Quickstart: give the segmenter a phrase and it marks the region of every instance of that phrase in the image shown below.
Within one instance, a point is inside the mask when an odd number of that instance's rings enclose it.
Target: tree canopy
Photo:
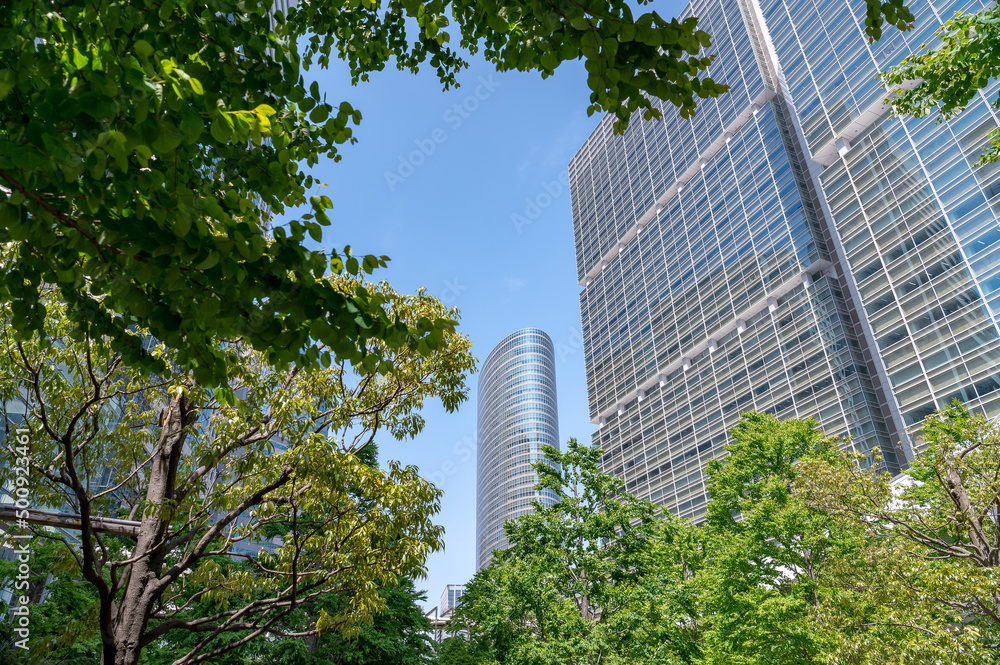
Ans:
[[[690,615],[694,602],[686,586],[689,559],[696,551],[683,525],[671,518],[656,520],[653,504],[620,492],[617,480],[599,471],[600,449],[569,440],[565,453],[546,445],[546,461],[534,465],[541,478],[538,488],[554,490],[559,500],[551,507],[535,501],[533,512],[504,525],[510,547],[496,554],[490,566],[476,574],[462,598],[452,623],[452,630],[466,630],[471,637],[471,650],[480,663],[597,664],[688,662],[695,650]]]
[[[864,564],[842,572],[841,583],[851,583],[870,607],[882,599],[883,610],[867,615],[857,612],[858,603],[828,606],[827,619],[842,625],[868,628],[856,631],[850,651],[879,651],[903,627],[910,633],[897,641],[896,653],[905,653],[915,662],[993,663],[1000,652],[1000,524],[997,509],[1000,504],[1000,425],[956,402],[927,417],[920,431],[919,446],[924,450],[901,477],[894,479],[887,474],[876,475],[861,469],[851,455],[803,462],[797,492],[811,504],[863,538],[867,548]]]
[[[633,112],[658,115],[650,97],[666,99],[690,116],[698,100],[727,90],[704,75],[712,59],[700,53],[711,41],[694,18],[665,20],[654,11],[636,16],[626,0],[540,4],[532,0],[481,1],[463,0],[346,0],[302,3],[286,15],[272,11],[272,0],[9,0],[0,18],[0,241],[15,243],[16,251],[6,259],[0,299],[11,303],[14,327],[20,337],[43,333],[46,310],[39,295],[46,284],[59,288],[75,333],[106,337],[128,364],[161,373],[164,362],[127,331],[134,325],[146,330],[173,351],[172,360],[191,370],[202,384],[223,383],[230,370],[213,338],[243,339],[274,366],[327,364],[344,358],[371,372],[388,372],[389,359],[365,344],[370,338],[429,354],[455,323],[445,317],[407,323],[389,314],[377,294],[331,288],[326,274],[368,274],[385,263],[386,256],[354,257],[349,246],[329,254],[305,247],[306,238],[321,242],[333,202],[327,196],[306,196],[317,183],[301,169],[323,158],[337,159],[362,115],[347,101],[326,101],[341,94],[305,82],[304,69],[340,58],[348,62],[355,84],[391,64],[412,71],[428,64],[446,89],[459,83],[459,72],[467,65],[460,50],[482,54],[500,70],[538,71],[547,76],[567,60],[586,59],[591,112],[609,111],[624,128]],[[304,204],[312,209],[270,229],[273,214],[291,213]]]
[[[426,595],[416,590],[412,579],[400,578],[397,582],[379,590],[383,605],[379,611],[349,634],[335,630],[324,631],[320,634],[257,640],[227,654],[225,662],[215,661],[220,665],[249,665],[254,662],[270,665],[432,665],[436,650],[430,636],[431,624],[418,603],[426,600]],[[285,633],[299,633],[313,625],[323,612],[333,615],[344,608],[346,598],[337,594],[328,594],[318,602],[301,607],[280,622]],[[167,655],[183,645],[167,641],[158,651]],[[169,657],[161,661],[166,665],[174,660]],[[186,635],[183,642],[191,642],[192,636]]]
[[[545,487],[559,492],[560,503],[507,523],[510,549],[495,553],[493,564],[476,574],[460,603],[452,629],[469,631],[470,641],[448,647],[456,662],[514,665],[621,663],[716,665],[807,665],[836,662],[863,665],[965,663],[979,665],[995,664],[1000,644],[997,616],[997,517],[1000,426],[955,404],[928,418],[920,433],[926,452],[900,480],[881,474],[843,440],[827,437],[812,420],[780,421],[771,414],[745,413],[731,432],[725,456],[708,464],[706,483],[711,499],[703,525],[671,517],[655,521],[653,506],[624,492],[613,479],[598,472],[599,450],[570,442],[566,452],[548,451],[559,467],[538,466]]]
[[[865,463],[865,455],[852,452],[849,442],[826,437],[814,421],[780,420],[769,414],[745,413],[733,430],[725,459],[710,462],[707,483],[711,499],[704,537],[706,558],[695,583],[701,590],[702,662],[751,664],[808,663],[995,663],[997,644],[994,627],[982,607],[995,611],[996,568],[979,567],[962,557],[970,543],[962,525],[972,518],[990,521],[989,527],[977,522],[992,539],[997,521],[988,507],[996,498],[995,426],[959,407],[950,407],[929,417],[920,432],[929,450],[915,461],[903,483]],[[976,508],[967,512],[958,511],[953,489],[966,483]],[[956,455],[983,447],[982,454],[964,464],[956,462]],[[962,482],[948,476],[955,469]]]
[[[708,462],[706,483],[710,498],[706,526],[709,557],[701,578],[704,594],[706,663],[739,663],[743,665],[769,665],[783,663],[813,663],[822,651],[821,636],[811,623],[811,610],[821,602],[822,580],[831,559],[846,549],[845,535],[829,517],[793,497],[792,489],[798,459],[830,454],[836,443],[823,435],[815,421],[780,421],[771,414],[745,413],[730,433],[732,443],[726,446],[727,457]]]
[[[410,468],[391,461],[381,469],[361,453],[380,438],[409,439],[424,427],[419,411],[426,399],[438,399],[450,409],[466,398],[465,375],[475,367],[467,337],[447,332],[437,350],[427,356],[408,349],[376,349],[392,360],[392,370],[385,375],[355,373],[345,360],[325,368],[292,368],[276,372],[248,343],[217,343],[216,350],[230,366],[229,385],[210,389],[172,360],[170,351],[147,335],[142,338],[170,370],[154,376],[128,366],[108,338],[85,335],[80,340],[56,292],[44,292],[46,335],[17,339],[10,305],[0,304],[0,397],[6,405],[0,483],[12,482],[17,467],[27,468],[34,508],[60,508],[78,516],[79,536],[68,541],[57,532],[38,531],[36,535],[64,543],[64,559],[94,591],[104,665],[136,665],[142,652],[174,632],[194,635],[185,649],[171,655],[176,665],[209,661],[256,638],[288,634],[282,621],[300,607],[307,608],[334,593],[340,601],[334,613],[319,608],[313,621],[296,632],[306,636],[337,628],[351,630],[369,620],[386,604],[378,590],[397,584],[398,578],[422,574],[426,555],[442,546],[442,529],[433,523],[441,493]],[[336,277],[329,287],[348,294],[362,288],[384,300],[386,311],[410,325],[423,318],[455,318],[459,315],[425,294],[402,296],[387,286]],[[129,529],[110,536],[100,518],[122,518]]]

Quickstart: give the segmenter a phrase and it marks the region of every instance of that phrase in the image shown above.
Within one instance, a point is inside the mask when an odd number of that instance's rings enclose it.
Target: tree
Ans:
[[[473,653],[469,643],[463,636],[453,636],[444,639],[437,647],[436,654],[436,663],[439,665],[476,665],[477,661]]]
[[[729,456],[708,466],[711,501],[705,528],[705,561],[696,581],[702,589],[704,663],[848,663],[878,665],[902,662],[934,664],[945,662],[982,663],[983,651],[968,641],[975,631],[963,625],[956,613],[914,603],[895,580],[913,581],[920,573],[888,537],[873,532],[869,521],[849,520],[814,497],[817,469],[853,469],[871,478],[874,472],[858,465],[865,455],[841,451],[843,442],[824,436],[813,420],[779,421],[770,414],[745,413],[730,433],[733,441],[727,448]],[[845,476],[826,475],[825,486],[841,491]]]
[[[668,100],[691,116],[698,98],[713,97],[728,89],[704,75],[712,59],[697,54],[711,42],[693,19],[667,21],[653,11],[635,18],[626,0],[540,4],[534,1],[352,0],[301,3],[286,16],[272,13],[272,0],[145,0],[138,2],[83,0],[10,0],[0,15],[0,239],[16,243],[17,251],[8,259],[0,299],[9,303],[19,339],[44,332],[45,309],[40,298],[46,284],[59,288],[76,333],[106,338],[128,364],[162,374],[165,360],[125,333],[132,324],[147,330],[173,352],[170,360],[192,371],[202,385],[224,383],[228,366],[215,338],[242,338],[276,367],[315,365],[332,357],[386,372],[389,352],[404,347],[430,353],[454,324],[445,318],[405,323],[364,292],[333,289],[325,275],[372,273],[387,257],[353,257],[349,247],[329,255],[303,247],[307,235],[320,242],[332,203],[327,196],[306,196],[317,183],[299,168],[325,157],[336,159],[362,115],[347,102],[329,103],[315,82],[307,86],[302,74],[309,65],[328,66],[331,56],[347,60],[355,84],[390,64],[413,71],[429,63],[447,90],[467,62],[451,45],[450,24],[462,49],[481,53],[500,70],[537,70],[545,77],[567,60],[586,58],[592,111],[610,111],[623,129],[633,111],[656,117],[650,96]],[[313,210],[268,233],[270,212],[282,213],[308,202]]]
[[[350,635],[339,631],[327,631],[319,635],[261,640],[251,642],[227,654],[225,662],[242,665],[246,663],[265,663],[272,665],[430,665],[435,651],[429,635],[431,626],[417,602],[427,599],[425,594],[416,590],[412,579],[400,578],[398,582],[379,591],[383,606],[370,623],[361,624]],[[288,633],[299,633],[315,623],[320,610],[332,616],[345,610],[345,599],[337,594],[328,594],[316,603],[297,610],[281,621],[281,628]],[[166,641],[158,651],[165,654],[177,653],[179,648],[185,650],[197,635],[181,634],[178,642]],[[169,663],[173,658],[164,658],[162,662]]]
[[[418,603],[426,600],[426,593],[416,591],[412,579],[402,578],[397,585],[382,590],[381,594],[385,600],[385,607],[374,619],[372,623],[361,626],[358,634],[348,637],[336,632],[319,636],[315,647],[311,647],[310,659],[295,657],[285,660],[291,665],[304,665],[308,663],[348,665],[419,665],[431,663],[435,650],[430,636],[431,624]]]
[[[484,662],[509,663],[638,663],[689,662],[695,651],[683,570],[687,555],[684,525],[671,518],[657,521],[653,505],[620,491],[616,479],[598,471],[601,451],[570,439],[565,452],[545,446],[546,463],[534,464],[540,478],[537,488],[555,491],[559,501],[550,507],[535,501],[534,512],[504,525],[510,548],[494,554],[494,563],[473,577],[456,611],[452,626],[470,632],[473,653]]]
[[[892,602],[896,611],[882,623],[904,623],[919,626],[923,639],[917,650],[967,663],[994,663],[1000,650],[1000,530],[997,513],[1000,504],[1000,426],[956,402],[927,417],[920,431],[926,449],[898,481],[862,469],[851,456],[812,461],[802,466],[800,494],[812,505],[861,531],[872,546],[870,574],[857,575],[852,581],[870,597],[883,597]],[[873,642],[882,640],[876,632]]]
[[[430,356],[369,340],[391,359],[393,370],[385,375],[354,373],[344,360],[324,368],[293,367],[279,373],[245,341],[217,342],[216,352],[227,361],[228,385],[210,390],[173,360],[170,351],[140,330],[132,331],[169,370],[153,376],[128,365],[106,337],[79,335],[54,290],[42,293],[47,315],[45,336],[15,339],[11,305],[0,305],[0,397],[7,403],[4,449],[10,456],[0,470],[0,482],[12,482],[19,466],[28,468],[33,507],[66,507],[78,516],[78,543],[64,543],[82,578],[96,590],[103,665],[135,665],[143,650],[178,630],[196,634],[198,640],[187,652],[174,654],[176,665],[205,662],[264,635],[281,635],[280,622],[299,607],[305,608],[333,592],[345,604],[335,616],[321,611],[302,636],[337,628],[351,629],[375,616],[385,603],[378,590],[422,572],[426,555],[441,546],[442,529],[432,523],[441,492],[418,477],[416,469],[391,462],[381,470],[357,454],[379,437],[412,438],[424,425],[418,411],[426,399],[437,398],[451,411],[467,397],[464,375],[475,367],[467,337],[448,332]],[[362,286],[357,280],[334,278],[330,286],[345,294],[364,289],[410,327],[421,319],[458,316],[424,293],[403,297],[384,284]],[[122,517],[131,530],[113,539],[106,535],[108,516]],[[190,608],[215,606],[213,613],[192,617]],[[59,534],[40,530],[40,537],[59,540]],[[23,405],[23,420],[11,405]]]
[[[97,622],[98,597],[95,589],[80,580],[78,567],[61,544],[45,538],[34,537],[28,543],[31,552],[30,573],[26,578],[18,576],[19,560],[0,562],[0,588],[14,592],[14,596],[24,595],[29,599],[30,639],[25,640],[26,651],[14,644],[23,637],[14,632],[22,615],[15,610],[17,603],[3,606],[1,623],[5,638],[0,649],[0,663],[59,663],[63,665],[92,665],[100,656],[101,647]]]
[[[747,412],[730,432],[732,443],[726,446],[727,457],[711,461],[707,468],[709,501],[706,525],[706,550],[710,553],[699,579],[704,590],[705,663],[767,664],[820,662],[825,646],[811,621],[811,611],[822,601],[822,580],[827,564],[849,545],[831,518],[795,499],[792,492],[797,460],[810,456],[828,456],[836,444],[824,436],[813,420],[780,422],[774,415]]]
[[[1000,9],[993,5],[977,13],[958,13],[936,32],[941,41],[922,53],[908,57],[882,74],[881,78],[887,88],[892,89],[905,85],[891,101],[894,114],[926,117],[937,109],[939,122],[954,118],[964,110],[968,104],[1000,74],[1000,57],[997,46],[1000,42]],[[993,139],[983,150],[975,165],[989,164],[1000,159],[1000,131],[994,130],[987,135]],[[992,104],[1000,109],[1000,95]]]

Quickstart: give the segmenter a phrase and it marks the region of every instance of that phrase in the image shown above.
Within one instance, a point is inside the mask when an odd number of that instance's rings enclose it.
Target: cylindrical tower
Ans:
[[[503,528],[506,521],[532,511],[531,502],[536,499],[549,506],[556,502],[556,495],[549,490],[540,493],[534,489],[539,479],[531,463],[543,460],[542,445],[559,446],[553,342],[545,332],[534,328],[525,328],[509,335],[495,347],[486,359],[479,377],[477,422],[478,430],[477,535],[477,570],[489,566],[494,550],[508,547]]]

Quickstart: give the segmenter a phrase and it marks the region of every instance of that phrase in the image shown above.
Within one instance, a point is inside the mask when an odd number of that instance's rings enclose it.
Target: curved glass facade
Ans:
[[[503,529],[505,521],[530,512],[535,498],[549,506],[557,500],[553,492],[534,490],[539,478],[531,464],[543,460],[542,445],[559,446],[553,343],[546,333],[534,328],[526,328],[511,334],[498,344],[488,356],[479,377],[477,421],[478,435],[477,520],[477,570],[489,566],[494,549],[505,549],[508,545]]]

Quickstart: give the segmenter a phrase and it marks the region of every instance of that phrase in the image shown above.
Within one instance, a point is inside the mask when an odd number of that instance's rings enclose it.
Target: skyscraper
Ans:
[[[945,125],[891,119],[880,104],[886,94],[873,79],[876,70],[900,61],[909,45],[925,43],[947,8],[915,3],[916,25],[912,36],[889,34],[870,48],[863,34],[863,5],[771,0],[698,0],[685,8],[713,38],[714,61],[708,75],[731,86],[729,94],[702,103],[694,120],[684,120],[666,103],[663,122],[634,121],[622,137],[612,134],[612,118],[605,118],[571,162],[570,176],[590,409],[605,470],[623,478],[627,490],[685,516],[700,518],[706,503],[703,470],[708,460],[721,454],[727,432],[744,410],[770,411],[783,418],[815,416],[829,434],[849,435],[871,463],[877,449],[887,470],[898,471],[913,453],[907,430],[954,395],[994,412],[1000,411],[995,372],[998,345],[995,313],[985,299],[999,254],[983,245],[1000,237],[990,199],[994,171],[979,174],[969,167],[993,118],[984,103],[974,116]],[[944,158],[938,166],[923,165],[914,147],[923,145]]]
[[[505,522],[530,512],[535,498],[546,504],[554,503],[557,497],[549,490],[537,491],[538,476],[531,464],[543,461],[542,445],[559,446],[553,343],[547,334],[535,328],[526,328],[510,334],[492,350],[483,365],[478,384],[477,439],[477,570],[489,566],[494,549],[504,549],[508,545],[503,528]]]
[[[1000,339],[997,322],[1000,311],[1000,198],[1000,167],[973,167],[989,131],[998,127],[996,112],[985,100],[995,97],[1000,86],[995,82],[955,121],[900,119],[887,114],[886,93],[874,76],[934,40],[934,31],[957,11],[977,11],[987,6],[985,2],[916,2],[911,5],[916,19],[910,32],[888,30],[882,40],[870,45],[864,35],[864,7],[845,3],[821,9],[811,2],[761,0],[758,16],[800,139],[813,161],[832,238],[845,259],[858,300],[872,331],[873,353],[881,359],[902,427],[914,428],[934,409],[957,398],[992,415],[1000,413]]]

